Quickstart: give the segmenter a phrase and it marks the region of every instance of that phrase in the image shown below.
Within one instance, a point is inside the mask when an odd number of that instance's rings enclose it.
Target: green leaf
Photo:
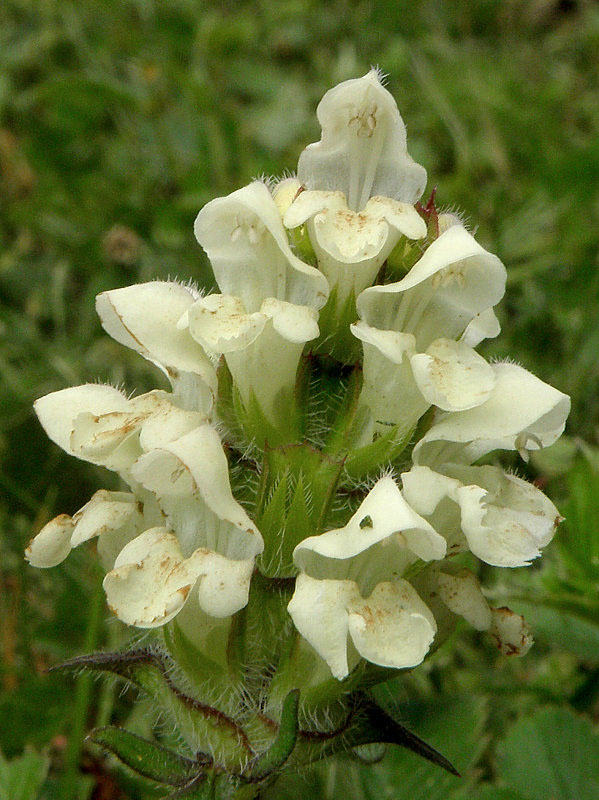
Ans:
[[[261,493],[265,496],[262,513],[255,519],[265,541],[265,551],[261,559],[261,569],[268,575],[295,575],[292,560],[293,549],[301,540],[321,532],[326,520],[344,462],[331,459],[308,442],[267,449],[262,468],[262,482]]]
[[[518,721],[509,732],[500,749],[498,762],[500,775],[508,786],[528,800],[595,800],[599,797],[599,737],[588,720],[562,708],[547,708],[536,712],[533,716]]]
[[[293,496],[287,512],[285,523],[285,533],[282,551],[282,561],[284,566],[292,562],[292,553],[297,543],[309,537],[313,532],[311,515],[308,506],[308,500],[311,487],[309,481],[300,473],[294,488]]]
[[[352,441],[355,437],[359,438],[366,418],[365,409],[359,407],[359,400],[363,383],[362,365],[355,365],[351,371],[348,378],[345,378],[346,384],[342,397],[337,404],[331,403],[334,415],[330,422],[330,431],[323,451],[330,456],[346,455],[351,449]],[[334,389],[328,392],[328,396],[334,399]]]
[[[561,557],[567,567],[579,576],[585,579],[590,590],[595,590],[599,579],[599,472],[586,460],[581,459],[568,476],[569,499],[564,508],[566,521],[557,539]]]
[[[384,434],[376,439],[371,443],[362,447],[355,449],[348,454],[345,464],[345,469],[349,476],[355,479],[361,478],[398,457],[410,440],[413,431],[402,432],[399,425],[394,425]]]
[[[116,756],[126,765],[137,773],[156,782],[177,787],[186,786],[200,773],[205,762],[195,762],[126,730],[113,726],[93,730],[88,739],[108,750]]]
[[[117,652],[94,652],[69,659],[50,668],[50,672],[66,670],[75,670],[88,669],[92,671],[107,672],[118,675],[142,687],[143,681],[140,676],[148,666],[159,668],[160,661],[165,657],[147,648],[136,650]]]
[[[354,363],[360,360],[362,348],[358,339],[351,334],[350,325],[357,321],[356,299],[354,290],[340,303],[338,297],[338,287],[334,286],[324,307],[320,310],[318,323],[320,331],[320,335],[317,341],[310,344],[315,353],[327,355],[340,362],[346,364]]]
[[[49,758],[32,750],[26,750],[22,755],[8,761],[0,751],[0,800],[36,800],[47,774],[49,765]]]
[[[277,737],[271,747],[254,762],[247,777],[252,783],[262,780],[282,766],[288,759],[296,745],[298,734],[299,689],[295,689],[288,694],[284,702],[281,717],[280,725]]]
[[[488,784],[490,785],[477,785],[476,790],[476,800],[527,800],[522,795],[510,789],[502,787],[498,787]]]
[[[484,700],[478,697],[467,696],[449,700],[441,698],[402,707],[402,715],[412,731],[455,764],[463,777],[478,758],[486,742],[486,738],[483,734],[486,712]],[[467,786],[467,777],[459,779],[421,758],[416,758],[407,749],[391,748],[381,764],[359,769],[360,781],[364,787],[364,795],[369,800],[386,797],[396,800],[447,800],[458,797]],[[388,694],[382,686],[375,691],[377,700]],[[338,791],[335,796],[342,798],[343,794]]]
[[[510,605],[514,610],[523,615],[532,628],[535,637],[574,654],[579,658],[594,663],[599,661],[599,619],[595,622],[564,607],[544,605],[542,598],[534,603],[529,603],[519,600],[510,601]]]
[[[221,747],[227,747],[242,757],[246,757],[252,752],[244,732],[234,720],[216,708],[200,701],[184,692],[172,677],[173,660],[163,652],[143,648],[138,650],[113,653],[95,653],[71,659],[57,667],[63,669],[77,669],[84,668],[115,673],[137,686],[168,714],[172,716],[179,729],[188,742],[195,742],[196,750],[205,749],[214,752]]]

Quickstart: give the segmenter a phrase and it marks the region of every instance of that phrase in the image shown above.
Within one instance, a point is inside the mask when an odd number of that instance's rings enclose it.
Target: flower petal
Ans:
[[[354,581],[318,580],[302,573],[298,576],[294,595],[288,606],[288,610],[299,632],[328,664],[334,676],[340,680],[346,677],[353,666],[348,660],[347,639],[349,634],[359,655],[376,664],[398,668],[414,666],[422,661],[429,649],[436,631],[436,625],[433,615],[407,581],[378,584],[368,598],[362,597]]]
[[[187,410],[177,405],[173,394],[157,390],[127,400],[126,410],[97,415],[83,411],[74,419],[71,437],[71,449],[78,457],[120,472],[126,472],[142,452],[161,447],[206,422],[206,416],[200,412]]]
[[[513,475],[503,474],[504,487],[496,495],[477,486],[463,486],[455,494],[461,508],[463,530],[471,550],[478,558],[494,566],[511,567],[526,566],[541,554],[540,548],[546,546],[552,538],[561,518],[553,503],[536,487]],[[485,485],[484,475],[478,474],[478,482]],[[486,471],[484,467],[478,471]]]
[[[439,473],[425,466],[415,465],[407,472],[401,474],[402,482],[402,492],[408,503],[420,514],[428,517],[432,515],[439,504],[446,497],[451,497],[461,485],[458,480]]]
[[[441,443],[453,443],[461,445],[462,455],[460,460],[473,461],[495,449],[520,450],[534,450],[551,445],[563,432],[571,401],[568,396],[540,380],[523,368],[511,363],[499,363],[492,366],[496,376],[495,387],[486,401],[477,407],[445,415],[437,420],[413,450],[415,459],[418,463],[431,463],[440,459],[447,460],[442,453]]]
[[[296,177],[289,177],[279,181],[274,188],[272,195],[280,215],[283,218],[288,209],[294,201],[302,189],[301,184]]]
[[[94,537],[103,537],[107,535],[118,539],[123,546],[141,531],[144,519],[137,500],[134,495],[124,492],[112,492],[101,490],[93,495],[89,502],[71,517],[65,514],[60,515],[46,524],[30,543],[25,552],[25,556],[31,565],[37,567],[52,567],[62,562],[73,548]]]
[[[474,348],[480,344],[484,339],[497,337],[501,330],[499,322],[492,308],[488,308],[475,316],[467,326],[461,338],[462,343]]]
[[[429,407],[414,379],[409,357],[414,356],[415,340],[413,335],[387,330],[379,330],[361,321],[350,326],[351,333],[363,343],[363,383],[359,404],[370,411],[371,419],[371,427],[366,438],[371,442],[375,434],[383,435],[388,431],[390,426],[399,425],[402,431],[409,432]]]
[[[138,627],[149,628],[160,626],[171,620],[183,607],[192,588],[198,583],[198,599],[204,612],[216,617],[228,617],[247,604],[250,580],[253,569],[253,560],[235,561],[204,548],[198,548],[188,558],[184,558],[176,535],[163,528],[151,528],[132,540],[117,557],[113,570],[105,576],[104,585],[108,601],[114,612],[122,621]]]
[[[207,410],[211,403],[211,396],[216,390],[216,377],[212,365],[202,347],[191,337],[186,329],[177,327],[178,321],[199,296],[192,289],[173,282],[155,281],[100,293],[96,300],[96,307],[103,326],[107,333],[120,343],[135,350],[164,371],[175,382],[183,372],[198,375],[205,389],[200,407]]]
[[[413,204],[421,195],[426,183],[426,171],[407,154],[406,131],[393,97],[382,85],[375,69],[363,77],[343,82],[326,93],[316,109],[322,129],[321,141],[308,146],[301,154],[298,166],[298,179],[310,190],[341,190],[347,198],[349,207],[356,211],[364,207],[371,196],[380,195]]]
[[[349,620],[346,608],[359,593],[356,585],[352,581],[320,580],[314,579],[302,573],[296,578],[295,592],[287,608],[298,631],[328,664],[334,677],[341,680],[349,674],[350,668],[348,663],[347,640],[349,629]]]
[[[99,490],[92,497],[89,502],[73,515],[74,530],[71,539],[71,547],[75,547],[92,538],[102,536],[109,531],[130,531],[133,537],[142,531],[143,515],[139,507],[139,502],[133,494],[125,492],[113,492],[105,490]]]
[[[443,232],[427,249],[420,259],[403,279],[395,283],[369,287],[362,292],[357,301],[359,315],[370,325],[381,329],[407,332],[415,334],[418,352],[423,352],[436,338],[458,339],[476,316],[498,303],[505,291],[506,271],[499,259],[482,248],[462,226],[455,225]]]
[[[426,352],[414,354],[410,360],[415,381],[427,402],[447,411],[459,411],[480,405],[488,398],[495,384],[496,379],[494,370],[478,353],[463,343],[447,339],[437,339],[428,347]]]
[[[218,354],[233,352],[247,348],[259,335],[266,323],[266,317],[260,312],[247,313],[241,299],[227,295],[209,295],[198,300],[189,310],[188,321],[190,334],[209,351]]]
[[[202,557],[202,572],[200,576],[198,591],[198,598],[201,608],[211,616],[219,618],[230,616],[246,606],[248,602],[250,583],[254,567],[254,559],[234,560],[227,558],[216,552],[205,552]]]
[[[445,476],[435,472],[426,467],[416,466],[402,476],[404,493],[410,504],[426,517],[430,518],[435,526],[450,542],[454,537],[455,515],[445,508],[446,523],[440,511],[434,512],[445,497],[459,507],[459,524],[471,552],[480,559],[494,566],[509,567],[526,566],[540,554],[540,549],[549,543],[561,518],[553,503],[534,485],[492,466],[465,466],[448,464],[444,466]]]
[[[505,656],[524,656],[530,649],[534,641],[530,628],[522,616],[515,613],[505,606],[500,608],[491,609],[493,618],[490,633],[496,645]]]
[[[198,411],[188,409],[177,404],[176,399],[171,393],[155,390],[131,399],[131,406],[134,413],[144,414],[145,418],[140,428],[140,444],[143,451],[148,452],[153,449],[160,448],[184,435],[199,426],[207,423],[206,415]]]
[[[245,349],[226,353],[226,362],[246,409],[252,409],[254,399],[271,424],[280,431],[284,431],[289,421],[289,409],[292,402],[299,362],[306,342],[317,337],[319,332],[315,311],[307,306],[298,306],[272,298],[267,298],[262,304],[260,314],[266,321],[261,333]]]
[[[162,449],[156,449],[140,457],[132,469],[133,476],[147,489],[155,493],[163,510],[172,517],[172,527],[179,532],[184,552],[189,553],[202,545],[234,560],[248,560],[263,551],[263,541],[259,532],[244,510],[234,498],[230,488],[228,464],[217,432],[210,425],[202,425]]]
[[[406,668],[416,666],[422,662],[432,643],[437,629],[433,615],[410,584],[404,580],[391,583],[380,583],[368,598],[355,602],[349,610],[349,633],[358,652],[367,660],[381,666],[393,668]]]
[[[317,320],[318,315],[316,311],[307,306],[300,306],[273,298],[266,298],[261,307],[261,313],[273,321],[273,330],[288,342],[302,345],[318,337],[319,331]]]
[[[351,211],[342,192],[303,191],[299,195],[284,215],[284,224],[291,229],[307,222],[308,231],[320,268],[327,278],[331,288],[335,288],[342,298],[347,298],[352,290],[356,297],[361,291],[372,284],[380,268],[403,234],[413,239],[426,235],[426,225],[413,206],[390,198],[376,197],[370,199],[363,210],[359,212]]]
[[[426,224],[412,205],[383,197],[372,197],[361,212],[351,211],[342,192],[305,191],[299,194],[284,216],[284,225],[289,228],[294,228],[312,219],[311,238],[317,254],[325,253],[335,261],[348,266],[377,258],[378,269],[402,234],[414,239],[426,236]]]
[[[330,290],[323,273],[301,261],[291,251],[278,209],[268,189],[263,183],[257,181],[225,197],[212,200],[200,212],[195,223],[196,238],[208,254],[219,288],[223,294],[239,297],[248,313],[257,312],[264,299],[271,297],[317,309],[323,306]]]
[[[408,505],[392,478],[383,476],[373,487],[345,527],[305,539],[294,550],[294,562],[303,571],[310,571],[310,566],[320,559],[349,559],[394,535],[401,540],[404,547],[420,558],[426,561],[443,558],[446,550],[445,540],[435,532],[433,528]]]
[[[438,592],[441,599],[453,613],[462,617],[477,630],[485,631],[490,628],[492,619],[491,611],[481,590],[479,581],[475,575],[467,569],[463,569],[454,574],[449,574],[442,572],[437,572],[437,582]]]
[[[25,551],[25,558],[33,567],[48,568],[59,564],[69,555],[71,548],[71,536],[74,528],[72,518],[66,514],[61,514],[48,522],[30,542]]]
[[[419,239],[426,236],[427,230],[425,221],[412,204],[395,200],[389,197],[376,195],[370,198],[364,210],[367,215],[384,219],[392,228],[409,239]]]
[[[86,384],[57,391],[39,398],[34,404],[35,411],[43,427],[50,439],[68,453],[81,458],[79,453],[74,452],[71,446],[71,437],[73,430],[73,422],[80,413],[88,413],[92,415],[99,415],[127,410],[128,400],[123,393],[111,386],[92,384]]]
[[[163,625],[175,616],[183,606],[198,576],[196,563],[183,559],[177,537],[164,528],[151,528],[132,540],[121,552],[117,558],[113,569],[105,576],[103,584],[111,610],[126,624],[144,628],[151,628]]]

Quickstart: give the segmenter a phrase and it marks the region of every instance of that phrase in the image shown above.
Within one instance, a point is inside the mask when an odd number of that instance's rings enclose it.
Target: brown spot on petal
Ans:
[[[507,607],[504,606],[493,610],[496,618],[500,617],[504,623],[508,622],[511,618],[513,620],[519,619],[520,631],[505,631],[507,636],[513,635],[518,641],[511,641],[507,638],[502,637],[502,632],[495,619],[493,623],[490,632],[491,636],[499,650],[508,657],[525,655],[532,643],[532,638],[523,617],[517,614]]]
[[[183,587],[178,590],[178,593],[182,595],[184,601],[186,600],[189,593],[191,589],[191,585],[186,585],[188,586]]]

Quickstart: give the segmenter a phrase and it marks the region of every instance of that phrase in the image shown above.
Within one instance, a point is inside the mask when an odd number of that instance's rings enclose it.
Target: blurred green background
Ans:
[[[528,569],[481,571],[493,602],[525,612],[536,631],[536,646],[522,662],[501,657],[466,627],[422,667],[383,688],[390,702],[399,703],[404,720],[454,761],[465,777],[459,781],[398,750],[370,768],[349,761],[283,780],[268,797],[432,800],[470,796],[490,800],[585,800],[599,797],[599,740],[593,728],[599,718],[599,289],[599,4],[590,0],[438,0],[361,2],[309,0],[222,2],[171,0],[4,0],[0,5],[0,655],[0,800],[43,798],[106,800],[159,797],[157,791],[81,741],[86,730],[113,721],[145,735],[170,736],[144,705],[112,683],[45,674],[49,665],[97,647],[117,646],[128,634],[105,610],[93,548],[81,548],[50,572],[28,568],[21,554],[28,540],[48,519],[61,512],[74,513],[98,487],[116,488],[110,475],[68,457],[49,442],[31,412],[32,401],[44,393],[86,381],[107,380],[140,392],[162,383],[149,365],[102,334],[94,309],[94,295],[106,289],[168,275],[210,286],[206,259],[193,237],[192,221],[204,202],[240,187],[258,175],[293,170],[303,145],[320,137],[314,111],[321,94],[336,83],[380,65],[408,126],[410,153],[426,167],[440,207],[459,209],[483,245],[500,256],[508,269],[508,293],[500,308],[503,335],[486,347],[486,356],[510,357],[574,397],[567,437],[519,471],[543,486],[568,519],[541,562]]]

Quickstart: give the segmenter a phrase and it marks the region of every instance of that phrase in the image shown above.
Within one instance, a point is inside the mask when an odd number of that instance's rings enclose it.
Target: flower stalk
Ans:
[[[505,292],[505,267],[479,244],[457,218],[419,201],[426,183],[426,171],[408,156],[404,122],[376,70],[328,91],[317,109],[323,137],[301,153],[297,176],[273,185],[258,181],[210,203],[199,213],[194,230],[212,265],[220,293],[204,295],[193,287],[161,281],[101,293],[96,306],[106,332],[162,369],[173,389],[131,397],[112,387],[88,384],[40,397],[35,409],[49,436],[68,453],[117,472],[124,491],[99,491],[74,516],[61,515],[43,527],[25,553],[32,566],[49,567],[61,562],[74,547],[94,538],[105,571],[104,588],[110,609],[124,624],[147,631],[144,649],[79,658],[69,665],[115,672],[150,697],[173,720],[186,746],[177,755],[108,728],[93,737],[143,774],[178,790],[175,796],[252,798],[288,766],[296,768],[367,743],[398,743],[455,772],[444,759],[379,708],[367,692],[378,682],[422,663],[462,618],[508,655],[523,655],[533,642],[525,621],[507,608],[491,609],[471,566],[473,557],[498,568],[528,566],[550,541],[561,516],[540,490],[497,466],[478,463],[494,450],[532,451],[552,444],[564,429],[570,400],[516,364],[488,364],[474,348],[500,331],[494,308]]]

